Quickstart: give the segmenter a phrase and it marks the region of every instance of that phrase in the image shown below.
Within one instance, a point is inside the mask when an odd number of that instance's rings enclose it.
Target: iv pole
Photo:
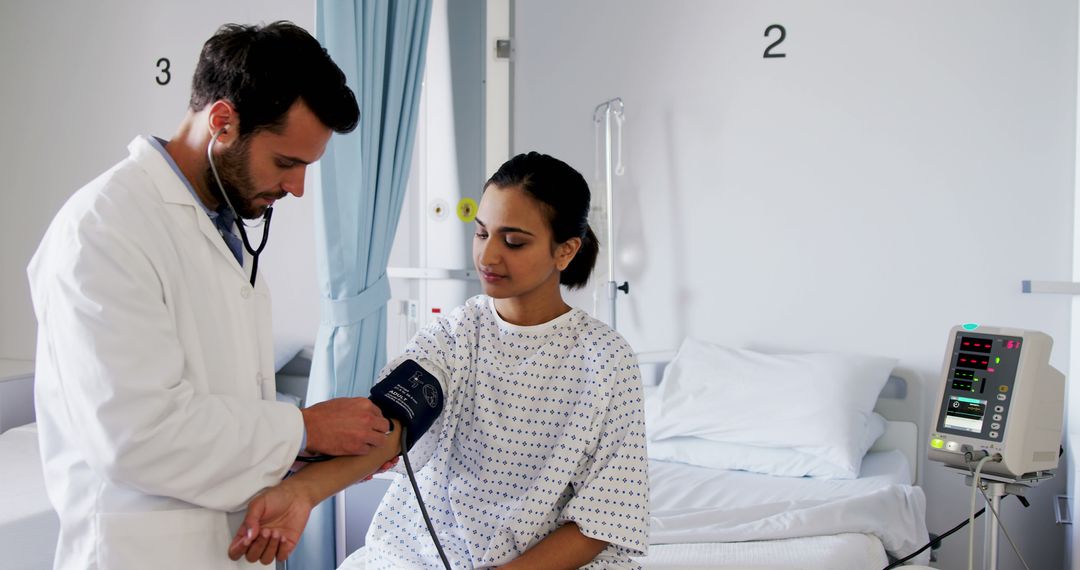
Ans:
[[[617,329],[616,322],[616,303],[618,291],[629,294],[629,282],[624,282],[619,286],[615,280],[615,251],[613,201],[612,124],[613,117],[621,121],[624,107],[621,98],[617,97],[602,103],[595,108],[593,116],[594,123],[604,122],[604,172],[606,199],[606,235],[608,280],[606,285],[609,308],[609,325],[613,329]]]

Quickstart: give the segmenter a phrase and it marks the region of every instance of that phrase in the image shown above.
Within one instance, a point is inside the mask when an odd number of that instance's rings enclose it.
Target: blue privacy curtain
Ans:
[[[316,200],[316,252],[321,301],[321,314],[306,402],[308,406],[335,397],[366,396],[379,370],[386,362],[386,304],[390,297],[386,268],[404,197],[412,153],[432,0],[317,0],[316,35],[345,74],[358,100],[361,115],[358,129],[347,135],[333,135],[320,164],[321,188]],[[329,500],[314,511],[297,550],[289,563],[290,570],[322,570],[335,568],[334,505]]]

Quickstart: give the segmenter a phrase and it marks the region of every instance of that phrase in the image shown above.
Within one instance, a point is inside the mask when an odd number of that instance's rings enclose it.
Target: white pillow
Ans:
[[[721,443],[766,448],[794,450],[812,456],[830,465],[817,470],[834,472],[846,478],[857,477],[866,446],[867,428],[875,402],[896,362],[893,358],[831,353],[791,354],[768,354],[710,344],[687,338],[666,370],[659,389],[659,412],[649,431],[650,440],[658,442],[675,437],[695,437]]]
[[[823,461],[819,456],[794,449],[761,447],[713,441],[696,437],[673,437],[667,439],[648,442],[648,455],[650,459],[682,463],[715,469],[740,470],[786,477],[809,477],[829,479],[851,479],[851,473],[828,461]],[[861,457],[885,431],[887,420],[875,413],[871,413],[864,430],[864,437],[860,445]]]

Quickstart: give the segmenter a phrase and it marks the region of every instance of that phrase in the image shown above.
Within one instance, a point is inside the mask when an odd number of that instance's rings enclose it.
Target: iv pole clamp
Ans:
[[[622,149],[621,138],[622,130],[621,125],[624,118],[624,107],[622,99],[617,97],[599,104],[595,109],[593,115],[593,122],[598,125],[602,122],[604,126],[604,173],[606,206],[605,210],[606,218],[607,274],[608,274],[607,291],[610,325],[612,329],[616,329],[616,303],[618,291],[629,294],[629,283],[624,281],[620,286],[615,280],[615,253],[613,189],[613,174],[622,175],[621,153]],[[612,118],[617,121],[619,130],[619,165],[613,168],[612,149]]]

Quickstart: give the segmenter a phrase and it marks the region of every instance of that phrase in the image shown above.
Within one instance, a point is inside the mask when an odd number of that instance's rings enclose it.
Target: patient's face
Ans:
[[[561,299],[552,230],[539,202],[526,192],[517,187],[502,188],[492,185],[485,190],[478,208],[473,246],[473,255],[484,293],[496,299],[518,298],[522,302],[550,303],[553,294]]]

